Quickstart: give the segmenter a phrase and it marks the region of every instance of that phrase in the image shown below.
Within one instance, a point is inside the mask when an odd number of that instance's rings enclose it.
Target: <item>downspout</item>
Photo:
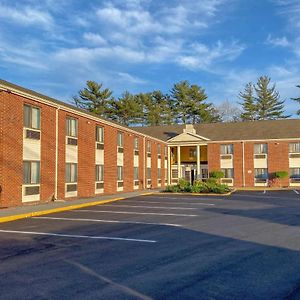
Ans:
[[[56,110],[56,129],[55,146],[55,152],[56,150],[55,157],[55,186],[54,199],[57,200],[58,196],[58,128],[59,110],[60,109],[59,106]]]
[[[244,141],[242,141],[242,175],[243,183],[243,187],[245,187],[245,148]]]

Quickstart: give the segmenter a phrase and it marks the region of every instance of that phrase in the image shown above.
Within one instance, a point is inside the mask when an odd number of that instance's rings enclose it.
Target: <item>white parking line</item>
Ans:
[[[132,224],[145,225],[167,226],[178,227],[179,227],[183,226],[178,224],[164,223],[158,223],[146,222],[128,221],[109,220],[97,219],[91,219],[73,218],[69,218],[51,217],[31,217],[34,219],[41,219],[58,220],[77,221],[88,222],[92,222],[111,223]]]
[[[115,205],[105,204],[101,204],[103,205],[98,205],[96,206],[117,207],[126,207],[141,208],[145,208],[162,209],[179,210],[194,210],[198,208],[194,208],[178,207],[166,207],[152,206],[134,205],[129,205],[119,204]]]
[[[266,194],[266,190],[265,191],[264,189],[263,194]]]
[[[64,234],[60,233],[42,232],[21,231],[7,230],[0,230],[0,233],[8,233],[23,234],[34,235],[53,236],[61,237],[76,238],[96,239],[112,240],[125,241],[140,242],[151,243],[155,243],[158,241],[150,240],[137,239],[125,238],[115,237],[99,236],[79,235]]]
[[[181,203],[171,202],[159,201],[161,202],[157,201],[149,201],[137,200],[135,201],[127,200],[126,203],[138,203],[143,204],[141,203],[152,204],[168,204],[185,205],[198,205],[211,206],[215,206],[215,204],[207,203]]]
[[[133,212],[115,211],[110,211],[92,210],[76,209],[78,210],[73,210],[68,212],[84,212],[101,213],[108,213],[125,214],[129,214],[146,215],[152,215],[169,216],[177,216],[192,217],[196,217],[199,215],[181,214],[163,213],[159,213],[141,212]]]
[[[296,190],[293,190],[298,196],[300,193]]]

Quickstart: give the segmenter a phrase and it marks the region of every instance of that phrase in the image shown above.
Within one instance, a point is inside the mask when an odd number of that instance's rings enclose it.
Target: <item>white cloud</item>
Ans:
[[[276,37],[274,38],[269,34],[267,38],[266,43],[274,46],[287,47],[288,47],[292,44],[288,41],[287,37],[283,36],[284,37]]]
[[[15,8],[2,5],[0,5],[0,18],[12,21],[15,23],[19,23],[21,25],[32,25],[37,24],[47,28],[51,27],[53,23],[53,19],[52,17],[48,12],[36,9],[32,7],[22,7],[22,9]]]
[[[119,78],[123,81],[134,84],[146,84],[147,82],[147,81],[135,76],[133,76],[125,72],[118,72],[117,74]]]
[[[84,33],[83,38],[88,42],[94,45],[103,45],[107,43],[105,39],[99,34],[92,33],[90,32],[86,32],[88,33]]]

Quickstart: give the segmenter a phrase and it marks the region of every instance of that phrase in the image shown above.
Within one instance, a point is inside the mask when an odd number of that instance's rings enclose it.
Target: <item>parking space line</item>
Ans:
[[[93,219],[74,218],[70,218],[52,217],[33,217],[33,219],[40,219],[59,220],[73,221],[92,222],[111,223],[130,224],[147,225],[166,226],[176,227],[180,227],[183,226],[179,224],[163,223],[156,223],[148,222],[128,221],[123,221],[113,220]]]
[[[300,193],[296,190],[293,190],[298,196]]]
[[[79,235],[65,234],[61,233],[41,232],[22,231],[6,230],[0,230],[0,233],[9,233],[22,234],[33,235],[52,236],[61,237],[76,238],[95,239],[110,240],[125,241],[140,242],[151,243],[155,243],[158,241],[150,240],[139,239],[125,238],[115,237],[99,236]]]
[[[91,210],[77,209],[79,210],[68,211],[71,212],[84,212],[101,213],[107,213],[124,214],[129,214],[146,215],[151,215],[168,216],[177,216],[192,217],[196,217],[199,215],[181,214],[165,213],[161,213],[143,212],[131,212],[117,211],[113,211]]]
[[[265,191],[264,189],[263,194],[266,194],[266,190]]]
[[[153,204],[168,204],[185,205],[198,205],[211,206],[215,206],[215,204],[207,203],[181,203],[160,201],[161,202],[157,201],[147,201],[139,200],[133,201],[129,200],[125,202],[128,203],[138,203],[142,204],[140,203]]]
[[[98,206],[115,207],[126,207],[141,208],[145,208],[162,209],[179,210],[194,210],[198,208],[194,208],[178,207],[167,207],[151,206],[135,205],[125,205],[121,204],[123,205],[100,205]]]

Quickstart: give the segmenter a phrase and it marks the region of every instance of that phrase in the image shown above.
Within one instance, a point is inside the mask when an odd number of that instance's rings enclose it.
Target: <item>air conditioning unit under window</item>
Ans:
[[[26,138],[31,139],[40,140],[40,131],[30,130],[32,129],[26,129]]]
[[[221,156],[220,154],[220,159],[225,160],[232,159],[232,154],[222,154]]]
[[[267,158],[267,154],[254,154],[254,159],[266,159]]]

